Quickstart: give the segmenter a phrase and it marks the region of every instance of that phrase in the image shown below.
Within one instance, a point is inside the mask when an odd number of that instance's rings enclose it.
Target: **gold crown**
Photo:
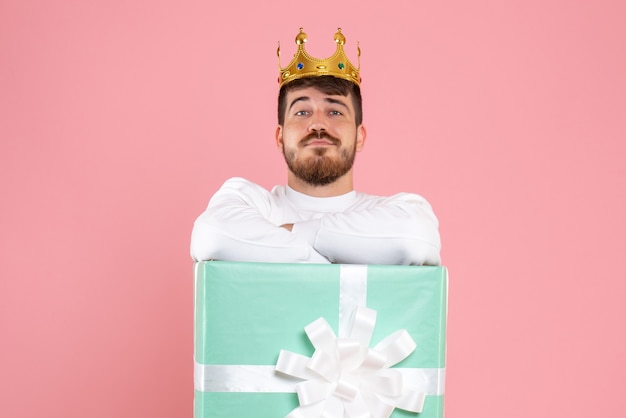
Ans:
[[[287,67],[281,69],[280,60],[280,42],[277,50],[279,73],[279,88],[296,79],[307,77],[329,75],[345,79],[359,85],[361,80],[359,73],[360,69],[360,48],[357,42],[357,48],[359,63],[359,67],[355,67],[346,56],[343,48],[346,38],[341,32],[340,27],[333,37],[337,45],[335,53],[330,57],[323,59],[314,58],[306,52],[304,45],[307,40],[307,36],[300,27],[300,31],[295,40],[298,48],[292,60]]]

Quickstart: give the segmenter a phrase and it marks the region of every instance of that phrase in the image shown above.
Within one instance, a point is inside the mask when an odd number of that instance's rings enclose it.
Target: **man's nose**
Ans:
[[[315,113],[311,118],[309,122],[308,128],[309,132],[319,132],[317,133],[323,132],[327,130],[327,125],[326,121],[324,117],[318,113]]]

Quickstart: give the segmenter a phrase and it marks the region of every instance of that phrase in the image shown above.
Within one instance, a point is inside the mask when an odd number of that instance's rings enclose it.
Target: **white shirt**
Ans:
[[[230,178],[211,199],[207,208],[194,223],[191,242],[191,256],[195,261],[209,260],[275,262],[346,263],[351,264],[440,265],[440,240],[437,220],[429,203],[421,196],[409,193],[401,193],[386,198],[353,191],[340,196],[320,198],[302,194],[286,186],[276,186],[270,192],[258,185],[242,178]],[[283,224],[293,224],[292,231],[282,228]]]

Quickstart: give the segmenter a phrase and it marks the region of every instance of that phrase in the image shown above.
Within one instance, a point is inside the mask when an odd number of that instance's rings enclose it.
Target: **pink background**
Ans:
[[[281,40],[285,61],[295,52],[294,36],[301,25],[309,35],[309,50],[316,55],[331,55],[336,26],[344,28],[349,56],[356,62],[356,40],[360,41],[368,143],[357,159],[356,187],[369,193],[419,192],[431,201],[440,219],[444,246],[442,257],[451,274],[446,417],[611,417],[623,415],[626,365],[624,247],[626,199],[626,5],[623,1],[356,1],[303,3],[278,1],[84,1],[0,0],[0,417],[192,417],[193,268],[188,249],[192,223],[224,179],[238,174],[268,187],[285,181],[285,168],[273,142],[277,86],[276,41]]]

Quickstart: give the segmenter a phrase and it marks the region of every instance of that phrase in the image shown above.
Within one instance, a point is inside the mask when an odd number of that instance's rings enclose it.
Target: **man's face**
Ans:
[[[282,151],[290,171],[298,178],[313,186],[322,186],[332,183],[350,171],[354,161],[356,151],[361,151],[365,136],[364,126],[356,126],[354,108],[351,96],[333,95],[324,94],[313,87],[288,92],[286,98],[286,111],[284,125],[278,127],[276,133],[277,145]]]

